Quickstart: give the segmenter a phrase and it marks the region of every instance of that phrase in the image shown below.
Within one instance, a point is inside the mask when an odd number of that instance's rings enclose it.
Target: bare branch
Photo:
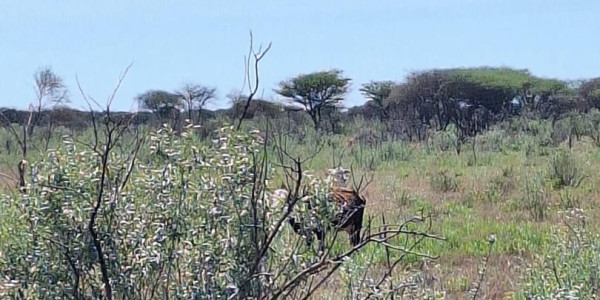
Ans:
[[[271,47],[272,43],[270,42],[264,52],[260,46],[258,51],[254,51],[253,46],[253,36],[250,30],[250,43],[249,54],[247,58],[245,58],[245,66],[246,74],[244,82],[248,84],[249,94],[246,100],[244,108],[238,122],[236,129],[239,130],[244,119],[251,102],[258,90],[259,82],[259,63],[264,57]],[[254,76],[255,80],[253,87],[251,83],[250,68],[250,56],[252,56],[254,60]]]

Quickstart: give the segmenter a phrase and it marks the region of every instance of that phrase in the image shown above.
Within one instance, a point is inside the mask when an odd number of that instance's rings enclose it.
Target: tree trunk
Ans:
[[[315,131],[319,131],[320,127],[319,121],[317,116],[315,115],[317,114],[311,114],[311,119],[312,119],[315,130]]]

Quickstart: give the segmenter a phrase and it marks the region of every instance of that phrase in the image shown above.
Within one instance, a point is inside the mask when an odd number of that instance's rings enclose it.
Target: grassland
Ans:
[[[402,267],[395,269],[399,276],[408,269],[419,270],[422,285],[439,292],[440,297],[447,299],[467,299],[470,291],[479,280],[482,284],[478,299],[526,299],[529,291],[568,289],[589,279],[583,270],[571,270],[579,266],[569,261],[568,252],[574,249],[567,241],[570,234],[561,234],[568,215],[582,211],[585,215],[585,227],[592,237],[599,232],[598,208],[600,177],[596,176],[596,170],[600,169],[600,149],[590,137],[584,134],[570,146],[565,139],[557,138],[557,127],[545,121],[515,119],[476,137],[472,144],[464,145],[460,155],[455,152],[452,131],[432,133],[426,141],[417,143],[389,140],[370,143],[358,137],[352,146],[348,146],[348,140],[356,136],[352,133],[378,127],[371,121],[357,120],[347,126],[342,135],[332,135],[328,137],[319,153],[306,164],[309,169],[320,172],[332,166],[334,161],[341,161],[345,168],[353,167],[356,175],[369,174],[373,176],[373,180],[364,192],[368,199],[365,221],[371,217],[376,225],[383,214],[389,222],[399,222],[415,214],[432,214],[432,232],[444,237],[444,241],[423,241],[414,251],[440,257],[432,260],[424,260],[416,256],[409,256]],[[386,255],[379,247],[371,246],[364,249],[355,259],[357,267],[368,268],[374,273],[381,272],[386,262]],[[292,136],[289,142],[294,153],[303,154],[311,153],[321,141],[306,127],[307,134],[301,138]],[[345,298],[340,292],[347,283],[342,275],[335,275],[317,294],[317,298]],[[3,172],[9,175],[19,157],[18,151],[2,152]],[[544,274],[548,256],[563,264],[555,281]],[[580,249],[582,257],[598,257],[593,240]],[[0,231],[6,230],[14,222],[4,215],[0,227]],[[5,131],[0,137],[0,146],[12,137]],[[82,140],[92,137],[90,132],[77,133]],[[339,251],[348,246],[341,242],[334,250]],[[59,145],[59,133],[50,145]],[[568,244],[561,253],[561,241]],[[516,131],[516,127],[535,129]],[[596,281],[585,283],[590,286],[597,285]],[[3,202],[4,210],[11,204]],[[484,269],[481,264],[488,258]],[[40,159],[32,155],[29,160]],[[247,126],[263,126],[256,123]]]

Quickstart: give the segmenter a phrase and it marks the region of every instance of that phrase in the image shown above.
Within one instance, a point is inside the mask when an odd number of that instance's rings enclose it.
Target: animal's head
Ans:
[[[328,175],[333,181],[334,185],[346,186],[348,181],[350,177],[350,170],[342,168],[343,167],[339,166],[338,167],[330,169],[328,169]]]
[[[25,169],[28,164],[27,160],[23,159],[22,158],[18,164],[19,171],[23,171],[23,173]]]

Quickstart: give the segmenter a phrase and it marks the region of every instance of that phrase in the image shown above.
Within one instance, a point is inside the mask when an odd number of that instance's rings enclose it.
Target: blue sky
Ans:
[[[261,63],[261,87],[267,100],[277,98],[272,91],[279,81],[304,73],[335,68],[342,69],[352,80],[352,91],[347,95],[346,106],[361,105],[364,101],[358,90],[361,84],[370,80],[402,80],[408,72],[421,69],[472,66],[505,66],[530,69],[535,75],[565,79],[600,77],[600,1],[516,0],[479,0],[359,1],[355,0],[333,1],[249,0],[211,1],[106,0],[102,1],[66,0],[61,1],[3,0],[0,12],[0,106],[24,108],[35,98],[33,74],[39,67],[48,66],[64,78],[70,90],[73,108],[83,108],[84,102],[78,92],[75,79],[77,75],[86,92],[103,104],[114,87],[119,75],[129,63],[134,63],[113,103],[113,109],[130,110],[138,108],[133,99],[136,95],[149,89],[174,90],[186,82],[194,82],[217,87],[219,99],[213,108],[228,106],[226,95],[233,90],[242,88],[244,68],[243,59],[249,44],[249,30],[253,31],[256,44],[272,42],[274,46]]]

